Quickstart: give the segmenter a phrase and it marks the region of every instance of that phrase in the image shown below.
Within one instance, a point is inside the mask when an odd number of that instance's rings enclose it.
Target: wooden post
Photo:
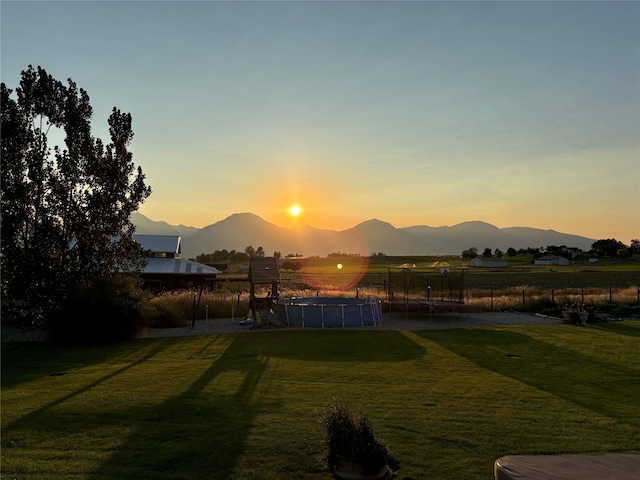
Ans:
[[[200,284],[199,292],[194,292],[193,303],[193,311],[191,329],[194,329],[198,309],[202,293],[203,286],[204,285]]]
[[[408,283],[407,270],[405,267],[404,272],[404,279],[405,307],[405,319],[408,319]]]
[[[555,306],[555,297],[554,292],[555,294],[553,287],[551,290],[551,301],[552,307]]]
[[[195,292],[193,297],[193,301],[192,312],[193,310],[192,316],[192,320],[191,329],[194,329],[195,324],[196,312],[196,305],[197,295]]]
[[[609,284],[609,302],[612,303],[612,283],[610,279]]]
[[[255,305],[255,286],[250,274],[249,282],[250,280],[250,291],[249,308],[255,313],[256,310]]]
[[[523,288],[522,293],[522,307],[525,308],[525,291]]]

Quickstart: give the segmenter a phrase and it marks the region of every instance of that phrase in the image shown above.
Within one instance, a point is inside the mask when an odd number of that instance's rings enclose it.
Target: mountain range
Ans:
[[[282,255],[293,254],[324,257],[331,253],[338,252],[367,256],[377,252],[393,256],[404,255],[446,255],[459,254],[464,250],[475,247],[481,252],[486,248],[506,250],[511,247],[516,249],[532,247],[565,246],[588,250],[596,240],[576,235],[527,227],[516,227],[500,228],[482,221],[470,221],[451,226],[430,227],[425,225],[397,228],[389,223],[376,219],[365,221],[349,229],[340,231],[315,228],[307,225],[299,227],[281,227],[267,221],[252,213],[239,213],[202,228],[198,228],[181,225],[171,225],[163,221],[155,221],[135,211],[131,218],[138,234],[169,235],[178,235],[182,237],[182,256],[188,258],[193,258],[202,253],[208,254],[220,250],[244,251],[249,244],[256,249],[261,246],[268,257],[278,250]]]

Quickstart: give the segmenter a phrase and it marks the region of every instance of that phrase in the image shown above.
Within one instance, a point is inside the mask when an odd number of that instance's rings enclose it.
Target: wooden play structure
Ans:
[[[279,286],[281,283],[281,279],[277,259],[273,257],[252,257],[250,261],[248,278],[250,285],[250,309],[254,312],[264,312],[268,313],[271,310],[276,311],[275,306],[279,297]],[[269,289],[266,296],[262,297],[256,296],[256,286],[267,285]]]

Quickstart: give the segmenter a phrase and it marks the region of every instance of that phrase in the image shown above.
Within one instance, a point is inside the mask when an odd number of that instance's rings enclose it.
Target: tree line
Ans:
[[[229,250],[224,249],[220,250],[216,250],[212,253],[206,254],[202,253],[196,256],[193,260],[199,263],[208,264],[233,263],[239,263],[248,261],[252,258],[264,258],[266,254],[262,246],[260,246],[256,249],[252,245],[248,245],[243,251]],[[277,251],[273,251],[273,257],[279,260],[281,257],[281,252]]]
[[[501,258],[506,255],[512,257],[518,255],[533,255],[534,258],[538,258],[544,255],[552,255],[561,256],[570,259],[582,255],[627,258],[634,254],[640,254],[640,239],[632,239],[629,246],[613,238],[598,240],[591,245],[591,248],[587,253],[580,249],[570,248],[565,245],[558,246],[552,245],[545,247],[534,248],[530,247],[517,249],[513,248],[509,248],[504,252],[496,247],[495,251],[488,247],[484,249],[481,255],[483,257],[496,257]],[[462,251],[461,254],[463,258],[475,258],[480,255],[478,247],[472,247]]]

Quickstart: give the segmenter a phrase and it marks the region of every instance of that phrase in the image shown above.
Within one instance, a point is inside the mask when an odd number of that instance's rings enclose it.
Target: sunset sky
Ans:
[[[1,79],[10,89],[18,86],[20,71],[33,63],[62,81],[69,77],[88,92],[94,109],[93,134],[107,141],[107,119],[113,105],[132,114],[135,136],[131,147],[136,165],[141,165],[154,192],[139,211],[154,220],[203,227],[236,213],[251,212],[281,226],[306,225],[341,230],[376,217],[397,227],[450,225],[478,219],[501,227],[528,226],[601,239],[613,237],[625,243],[640,236],[640,2],[88,2],[13,2],[1,1]],[[301,208],[297,217],[289,213],[292,204]]]

